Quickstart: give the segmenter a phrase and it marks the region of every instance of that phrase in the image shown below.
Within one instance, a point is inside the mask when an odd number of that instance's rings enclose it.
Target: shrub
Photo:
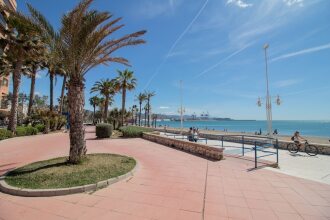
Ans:
[[[25,136],[36,135],[38,133],[38,129],[31,126],[24,127],[22,126],[18,126],[16,129],[16,136]]]
[[[38,133],[38,129],[34,127],[30,126],[26,126],[28,127],[25,127],[26,131],[26,135],[37,135]]]
[[[45,125],[43,124],[37,124],[34,126],[38,131],[39,132],[44,132],[45,128]]]
[[[121,127],[119,130],[123,133],[123,137],[131,138],[142,137],[143,132],[150,132],[154,131],[152,129],[139,127],[133,126],[123,126],[125,127]]]
[[[101,123],[102,124],[97,124],[96,127],[96,134],[97,138],[107,138],[111,137],[112,133],[113,127],[111,124]]]
[[[16,136],[26,136],[26,128],[21,126],[18,126],[16,129]]]
[[[10,131],[6,129],[0,129],[0,140],[2,140],[10,138],[13,136],[11,131]]]

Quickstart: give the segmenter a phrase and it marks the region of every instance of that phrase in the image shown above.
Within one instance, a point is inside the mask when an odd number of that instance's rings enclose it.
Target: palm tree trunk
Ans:
[[[50,111],[53,111],[53,93],[54,79],[54,75],[51,71],[49,74],[50,82]]]
[[[19,89],[21,82],[21,73],[20,73],[23,63],[21,59],[19,59],[17,63],[13,72],[12,79],[13,77],[13,96],[11,102],[11,108],[9,122],[8,126],[8,130],[12,131],[13,133],[16,131],[17,121],[18,102]]]
[[[87,152],[85,140],[84,135],[85,137],[84,130],[83,122],[84,116],[84,84],[79,79],[77,80],[70,79],[68,90],[69,115],[70,129],[70,148],[69,163],[76,164],[80,162],[82,158]]]
[[[106,123],[108,115],[108,111],[109,101],[109,96],[108,94],[105,98],[104,114],[104,120],[103,118],[104,122],[105,123]]]
[[[147,109],[145,109],[145,115],[144,126],[148,125],[147,124]]]
[[[63,81],[61,91],[60,101],[59,108],[59,113],[61,114],[63,110],[64,100],[65,87],[66,83],[67,77],[65,74],[63,77]]]
[[[148,102],[147,106],[148,112],[148,120],[147,118],[148,122],[148,124],[147,122],[149,128],[150,126],[150,106],[149,105],[150,99],[148,99],[147,104]]]
[[[31,115],[32,111],[33,102],[35,89],[36,73],[37,68],[34,67],[33,70],[31,77],[31,81],[30,92],[29,100],[28,113],[27,113],[29,117]]]
[[[140,107],[139,110],[140,108],[139,115],[139,126],[141,126],[141,116],[142,112],[140,111],[142,111],[141,106],[142,106],[142,102],[139,102]]]
[[[122,107],[121,122],[122,127],[124,124],[124,114],[125,108],[126,94],[126,89],[127,88],[123,87],[122,92]]]
[[[97,105],[93,104],[93,124],[95,124],[95,112],[96,106]]]

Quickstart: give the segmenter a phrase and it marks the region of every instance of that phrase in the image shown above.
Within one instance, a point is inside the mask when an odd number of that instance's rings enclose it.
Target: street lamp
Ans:
[[[272,109],[271,98],[269,90],[269,86],[268,69],[268,64],[267,49],[269,48],[269,44],[265,44],[263,48],[264,49],[265,59],[265,65],[266,83],[266,109],[267,125],[268,135],[271,139],[273,137],[272,126]],[[259,96],[257,103],[257,104],[260,108],[262,106],[262,102],[260,97]],[[277,96],[276,99],[276,104],[279,105],[281,104],[281,101],[279,96]]]
[[[182,135],[183,131],[183,115],[185,111],[184,107],[183,109],[183,104],[182,89],[182,80],[180,80],[180,103],[181,101],[180,109],[177,111],[180,113],[180,117],[181,127],[180,132]]]

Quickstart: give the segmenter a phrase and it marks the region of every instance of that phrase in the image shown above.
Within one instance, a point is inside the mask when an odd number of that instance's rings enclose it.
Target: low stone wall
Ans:
[[[219,160],[223,159],[223,149],[221,148],[216,148],[206,145],[198,143],[175,139],[162,136],[156,134],[148,133],[143,133],[143,138],[150,141],[182,150],[193,154],[202,156],[206,158],[215,160]]]
[[[200,133],[199,136],[203,138],[206,138],[212,140],[217,140],[221,141],[223,137],[223,141],[230,142],[238,143],[242,143],[242,139],[240,135],[234,136],[226,136],[214,134]],[[319,152],[319,154],[330,155],[330,146],[325,144],[320,144],[310,143],[313,145],[317,147]],[[244,143],[254,145],[254,144],[256,140],[259,144],[263,143],[267,140],[264,139],[260,139],[258,136],[254,137],[248,136],[250,137],[244,137]],[[280,149],[287,149],[287,145],[293,142],[279,140],[278,144]],[[167,128],[167,132],[170,133],[176,134],[180,134],[180,130],[171,129]],[[164,128],[154,128],[155,131],[164,132]],[[188,135],[188,131],[183,131],[184,135]],[[304,147],[302,147],[300,151],[304,151]]]

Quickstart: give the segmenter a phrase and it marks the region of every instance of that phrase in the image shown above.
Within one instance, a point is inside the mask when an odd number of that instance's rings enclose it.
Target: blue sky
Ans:
[[[183,99],[187,114],[208,112],[213,116],[241,119],[265,119],[265,108],[256,106],[257,98],[265,96],[265,66],[263,44],[268,43],[270,91],[272,95],[280,95],[283,102],[281,106],[273,105],[273,119],[330,120],[330,82],[330,1],[326,0],[180,0],[95,0],[93,8],[110,11],[116,17],[123,17],[122,23],[126,26],[114,35],[118,36],[146,28],[148,32],[145,36],[147,44],[122,50],[115,53],[129,59],[138,81],[138,86],[135,91],[129,92],[127,106],[133,106],[134,96],[145,89],[155,91],[157,95],[152,99],[153,112],[170,114],[177,113],[180,102],[180,92],[179,81],[183,79]],[[55,0],[51,1],[37,0],[18,0],[18,8],[26,12],[25,2],[29,2],[44,14],[57,29],[60,25],[60,17],[79,1]],[[90,96],[89,91],[94,82],[100,79],[116,77],[116,69],[126,69],[123,65],[113,64],[109,66],[99,66],[88,73],[86,79],[86,101]],[[36,91],[41,94],[49,95],[49,81],[44,71],[39,73]],[[54,96],[59,97],[62,78],[58,77]],[[22,91],[29,93],[29,79],[23,79]],[[120,94],[117,94],[114,106],[120,106]],[[86,108],[92,109],[87,103]]]

